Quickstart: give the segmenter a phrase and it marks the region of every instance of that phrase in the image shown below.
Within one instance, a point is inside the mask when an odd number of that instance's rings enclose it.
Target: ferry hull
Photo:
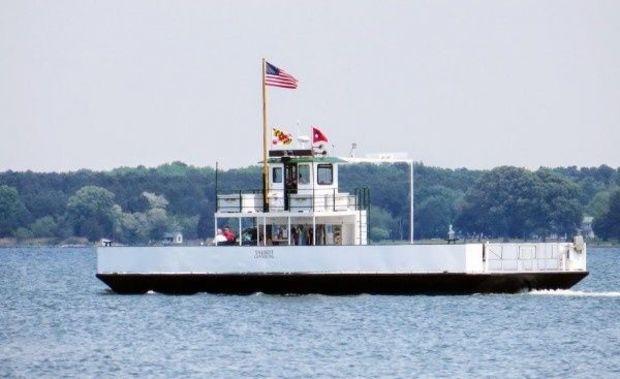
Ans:
[[[413,294],[463,294],[486,293],[515,293],[523,291],[547,289],[568,289],[588,275],[587,271],[575,272],[498,273],[470,274],[466,273],[360,274],[276,274],[269,273],[233,274],[99,274],[96,275],[116,293],[129,294],[137,294],[152,291],[169,294],[189,294],[201,292],[228,294],[249,294],[261,292],[268,294],[315,294],[344,295],[365,293],[370,294],[402,295]]]

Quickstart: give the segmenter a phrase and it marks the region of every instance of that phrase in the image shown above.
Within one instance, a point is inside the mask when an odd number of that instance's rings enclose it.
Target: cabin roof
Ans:
[[[339,163],[346,162],[342,159],[337,157],[319,156],[302,156],[300,157],[285,157],[269,158],[267,163],[280,163],[286,161],[292,163],[309,163],[313,162],[322,163]]]

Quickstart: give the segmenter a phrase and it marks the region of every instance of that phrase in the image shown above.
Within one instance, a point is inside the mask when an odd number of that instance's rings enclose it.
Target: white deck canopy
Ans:
[[[216,235],[220,219],[237,219],[239,237],[236,245],[367,245],[367,210],[369,203],[369,193],[367,188],[361,188],[351,193],[339,191],[338,172],[338,164],[347,162],[339,158],[313,154],[311,150],[294,150],[289,153],[280,151],[276,152],[269,158],[268,185],[266,197],[260,190],[231,191],[217,194],[216,210],[214,217]],[[251,221],[253,225],[249,231],[242,226],[244,221]],[[264,199],[268,201],[268,206],[264,207]]]

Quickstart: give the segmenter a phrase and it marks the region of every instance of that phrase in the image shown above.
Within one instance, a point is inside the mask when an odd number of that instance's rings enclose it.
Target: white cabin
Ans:
[[[361,188],[353,194],[338,191],[338,167],[342,160],[334,157],[314,156],[311,150],[271,150],[268,162],[269,174],[267,198],[268,206],[264,208],[262,191],[238,191],[233,193],[217,194],[215,218],[215,231],[225,218],[230,224],[231,219],[236,219],[238,236],[236,244],[264,246],[275,245],[367,245],[367,211],[369,203],[369,196],[367,188]],[[249,223],[251,227],[242,227]]]

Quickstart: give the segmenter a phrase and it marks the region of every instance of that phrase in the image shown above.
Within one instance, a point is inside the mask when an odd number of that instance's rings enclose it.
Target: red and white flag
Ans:
[[[324,141],[324,142],[328,142],[328,139],[322,131],[315,127],[312,127],[312,143],[315,144]]]

